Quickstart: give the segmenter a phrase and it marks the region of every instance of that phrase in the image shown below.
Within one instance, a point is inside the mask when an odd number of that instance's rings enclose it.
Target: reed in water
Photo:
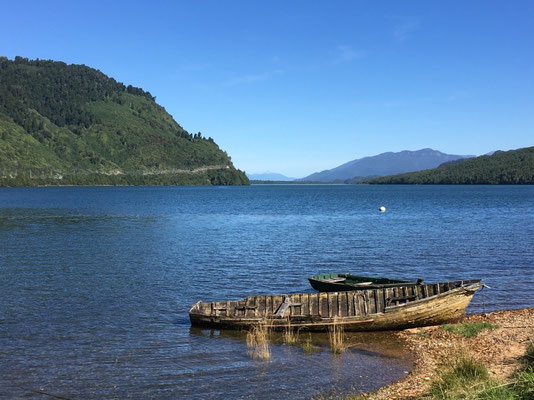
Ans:
[[[340,354],[346,350],[349,347],[345,333],[343,325],[340,324],[337,319],[334,319],[334,323],[330,327],[328,333],[329,341],[331,350],[335,354]]]
[[[288,344],[292,345],[297,343],[299,339],[299,333],[292,328],[290,321],[288,321],[287,325],[285,328],[283,335],[283,341]]]
[[[269,343],[269,328],[267,322],[263,321],[252,328],[247,334],[246,342],[249,349],[248,353],[252,358],[257,359],[266,360],[271,357],[271,353]]]

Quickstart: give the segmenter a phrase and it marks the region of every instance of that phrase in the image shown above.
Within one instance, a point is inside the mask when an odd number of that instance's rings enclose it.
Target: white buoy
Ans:
[[[380,212],[385,212],[386,210],[387,209],[383,206],[380,206],[379,209]]]

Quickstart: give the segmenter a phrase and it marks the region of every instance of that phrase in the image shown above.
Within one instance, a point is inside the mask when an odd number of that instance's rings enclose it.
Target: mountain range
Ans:
[[[377,155],[353,160],[332,169],[314,173],[305,177],[300,179],[304,181],[317,181],[324,182],[343,181],[357,177],[361,178],[391,175],[434,168],[444,163],[467,158],[474,157],[471,155],[457,155],[447,154],[428,148],[415,151],[388,152]]]
[[[459,162],[445,163],[436,168],[367,180],[366,183],[377,184],[502,184],[534,184],[534,146],[520,149],[507,151],[494,151],[491,155],[487,155],[466,159]]]

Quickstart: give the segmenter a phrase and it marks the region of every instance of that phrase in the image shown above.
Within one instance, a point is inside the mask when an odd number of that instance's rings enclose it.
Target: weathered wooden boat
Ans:
[[[303,293],[299,294],[253,296],[239,301],[205,302],[199,301],[189,311],[190,321],[193,326],[230,329],[248,329],[258,324],[264,324],[273,329],[302,329],[314,331],[326,330],[333,325],[342,325],[346,331],[394,330],[422,326],[435,325],[457,320],[463,316],[467,307],[475,292],[482,287],[479,280],[468,280],[429,284],[409,284],[395,287],[334,292]]]
[[[400,286],[408,284],[422,283],[422,280],[413,281],[413,282],[404,280],[392,279],[381,277],[377,277],[359,276],[346,273],[329,273],[327,274],[323,274],[310,276],[308,279],[312,287],[317,290],[323,292],[329,292],[353,290],[368,289],[374,289]]]

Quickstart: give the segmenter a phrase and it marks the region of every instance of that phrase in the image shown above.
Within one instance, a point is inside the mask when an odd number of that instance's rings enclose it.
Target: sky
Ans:
[[[476,155],[534,145],[534,2],[529,0],[442,1],[325,1],[303,0],[236,1],[232,0],[150,1],[0,1],[2,13],[0,28],[0,55],[56,60],[90,66],[121,82],[147,89],[184,129],[211,137],[231,156],[235,166],[249,173],[276,172],[296,178],[334,167],[354,159],[390,151],[415,150],[429,147],[446,153]]]

